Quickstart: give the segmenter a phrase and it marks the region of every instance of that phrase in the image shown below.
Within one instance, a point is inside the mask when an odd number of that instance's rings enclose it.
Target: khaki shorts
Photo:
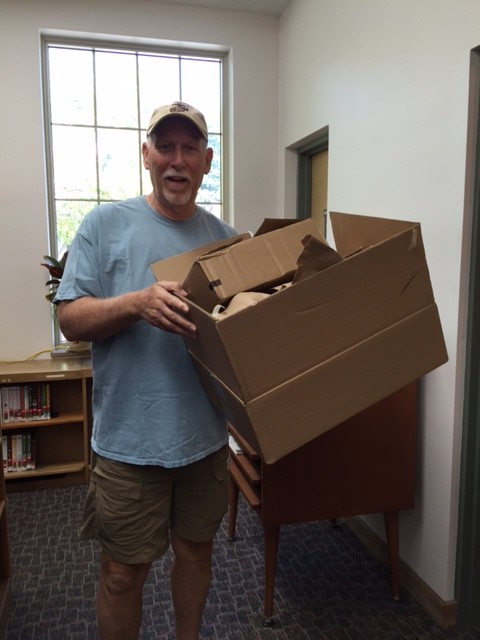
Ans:
[[[81,533],[83,539],[98,539],[104,552],[113,559],[125,563],[150,563],[165,553],[169,546],[169,530],[188,541],[203,542],[212,540],[219,527],[228,507],[228,446],[223,448],[201,460],[186,466],[170,469],[157,466],[137,466],[95,456],[95,463],[86,500],[83,525]]]

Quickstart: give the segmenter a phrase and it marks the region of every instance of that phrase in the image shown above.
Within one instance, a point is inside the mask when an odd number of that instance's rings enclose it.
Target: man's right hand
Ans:
[[[189,319],[188,315],[189,311],[187,304],[180,299],[177,294],[186,297],[187,293],[178,282],[164,281],[154,283],[154,284],[139,293],[140,314],[143,319],[158,328],[192,338],[196,337],[196,327]]]

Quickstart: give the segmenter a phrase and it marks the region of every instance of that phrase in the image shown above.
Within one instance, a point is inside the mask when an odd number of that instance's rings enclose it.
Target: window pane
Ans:
[[[53,123],[74,124],[87,124],[92,125],[94,121],[94,94],[93,71],[93,51],[50,47],[48,56],[51,115]]]
[[[221,63],[217,60],[209,60],[182,58],[181,64],[182,92],[182,100],[194,106],[204,113],[210,133],[221,133],[221,74]]]
[[[57,236],[57,256],[61,257],[68,248],[73,240],[75,234],[81,222],[87,213],[97,204],[96,202],[74,201],[57,201],[56,206]]]
[[[136,58],[134,54],[98,52],[95,55],[96,87],[97,121],[100,126],[138,127],[137,95],[136,70]]]
[[[170,103],[179,99],[180,94],[179,71],[179,56],[167,56],[139,55],[139,82],[140,102],[141,128],[146,130],[151,116],[155,108],[161,105]]]
[[[94,130],[86,127],[76,127],[52,126],[54,178],[54,195],[55,199],[78,198],[97,199],[96,160],[96,151]]]
[[[105,129],[98,131],[99,186],[101,199],[116,200],[132,197],[140,193],[139,140],[137,132],[120,130]]]

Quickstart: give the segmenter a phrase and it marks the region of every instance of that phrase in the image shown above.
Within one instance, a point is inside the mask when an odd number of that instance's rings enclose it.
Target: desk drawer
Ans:
[[[261,496],[260,483],[256,486],[252,485],[244,474],[242,470],[238,465],[236,457],[232,457],[230,461],[230,474],[232,479],[239,488],[245,497],[249,505],[253,508],[258,509],[261,505]]]
[[[235,429],[232,425],[229,425],[230,446],[230,471],[231,477],[244,495],[251,507],[256,508],[261,508],[262,462],[260,457],[256,452]]]

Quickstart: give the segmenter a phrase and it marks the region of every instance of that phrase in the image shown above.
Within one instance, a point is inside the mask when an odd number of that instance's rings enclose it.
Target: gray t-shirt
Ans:
[[[93,421],[92,449],[104,457],[135,464],[171,467],[182,466],[201,459],[227,443],[226,421],[209,402],[181,337],[158,329],[141,320],[107,339],[92,344],[93,372]],[[155,281],[150,265],[154,262],[236,234],[234,229],[199,206],[193,217],[185,221],[170,221],[154,211],[142,196],[94,208],[83,221],[69,251],[68,259],[56,300],[71,300],[85,296],[106,298],[145,288]]]

